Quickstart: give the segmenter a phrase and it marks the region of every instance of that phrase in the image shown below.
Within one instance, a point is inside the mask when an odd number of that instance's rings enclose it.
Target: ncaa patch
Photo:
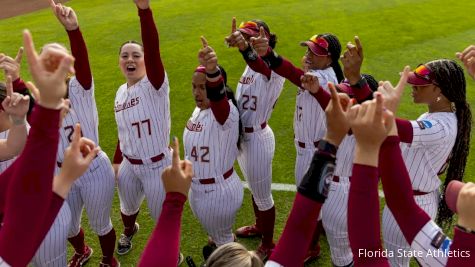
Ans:
[[[437,249],[447,250],[450,245],[450,240],[443,232],[439,230],[432,240],[431,243],[432,246]]]
[[[420,120],[422,121],[416,121],[419,126],[421,130],[428,129],[432,127],[432,123],[430,121],[424,120]]]

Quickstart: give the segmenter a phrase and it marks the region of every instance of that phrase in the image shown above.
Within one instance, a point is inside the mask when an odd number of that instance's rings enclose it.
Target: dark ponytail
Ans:
[[[339,61],[342,49],[338,37],[330,33],[325,33],[323,34],[319,34],[318,37],[322,37],[327,41],[329,45],[328,50],[331,54],[330,56],[332,60],[332,62],[330,66],[332,67],[337,77],[337,79],[339,83],[343,81],[344,77],[342,69],[339,63]]]
[[[442,191],[442,198],[438,208],[437,223],[442,227],[451,227],[453,213],[448,207],[445,200],[445,191],[450,181],[455,180],[462,181],[464,176],[465,168],[470,146],[470,139],[472,120],[472,116],[470,107],[466,100],[466,83],[463,70],[455,61],[443,59],[429,62],[425,65],[435,74],[435,79],[439,86],[443,95],[451,102],[455,105],[457,121],[457,134],[454,145],[448,160],[448,169]]]
[[[227,74],[225,70],[222,66],[218,64],[218,66],[221,72],[221,76],[223,77],[224,84],[227,98],[230,99],[236,108],[237,110],[238,106],[237,101],[236,101],[234,93],[227,83]],[[242,121],[241,120],[239,116],[239,133],[237,145],[238,149],[242,148],[241,147],[240,144],[243,133]]]

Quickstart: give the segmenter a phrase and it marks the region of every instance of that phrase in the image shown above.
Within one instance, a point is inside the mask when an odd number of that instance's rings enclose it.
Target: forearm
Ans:
[[[267,63],[271,70],[272,70],[281,76],[286,78],[294,84],[301,88],[302,86],[300,78],[305,72],[299,68],[295,66],[290,62],[284,58],[278,55],[271,50],[266,56],[262,57]]]
[[[361,77],[360,82],[362,78],[363,80],[363,84],[360,86],[359,86],[352,84],[350,85],[352,90],[353,95],[356,100],[358,103],[362,103],[367,100],[371,100],[373,98],[372,95],[373,93],[369,85],[363,77]]]
[[[230,112],[230,106],[227,98],[225,92],[225,86],[223,78],[219,74],[219,79],[214,82],[207,80],[206,85],[207,97],[210,101],[210,107],[217,121],[223,126],[229,116]]]
[[[321,87],[320,88],[317,93],[311,93],[312,96],[316,99],[323,110],[325,110],[329,103],[331,99],[331,97],[330,93],[329,93]]]
[[[186,196],[180,193],[174,192],[165,194],[167,195],[163,204],[163,208],[156,226],[152,235],[149,240],[141,257],[139,266],[176,266],[177,259],[179,251],[181,220],[184,204],[186,201]]]
[[[13,87],[13,91],[16,92],[23,94],[25,94],[27,91],[28,90],[25,83],[24,82],[21,78],[19,78],[12,82]]]
[[[18,155],[23,149],[25,145],[27,138],[28,133],[26,123],[26,117],[21,118],[12,118],[13,123],[9,131],[8,137],[7,137],[6,141],[0,144],[0,160],[5,160],[10,159]]]
[[[313,232],[316,228],[317,220],[321,209],[322,203],[315,201],[297,193],[293,206],[283,232],[275,249],[270,258],[270,260],[274,261],[284,266],[300,266],[302,265],[313,235]]]
[[[13,266],[26,266],[33,256],[38,247],[31,240],[41,232],[43,225],[30,222],[40,222],[44,220],[51,202],[53,173],[56,162],[57,146],[59,139],[59,130],[58,130],[60,111],[47,109],[37,105],[32,116],[32,127],[23,152],[18,158],[7,190],[4,217],[4,224],[0,234],[0,256],[9,264]]]
[[[140,9],[139,7],[138,13],[140,17],[141,28],[141,32],[144,50],[144,57],[146,69],[147,76],[154,88],[158,90],[162,85],[164,81],[165,77],[165,72],[163,64],[161,59],[159,43],[159,35],[156,26],[154,22],[153,15],[151,9]]]
[[[350,245],[354,256],[355,266],[365,266],[369,265],[378,266],[388,266],[387,259],[383,257],[365,257],[363,252],[370,252],[374,255],[381,255],[376,253],[382,251],[380,232],[379,207],[378,182],[378,169],[373,166],[354,164],[352,172],[351,183],[348,202],[348,230]]]
[[[81,86],[87,90],[91,88],[92,84],[92,75],[89,61],[87,48],[81,32],[79,28],[75,29],[77,30],[67,31],[70,43],[72,54],[75,58],[74,67],[76,72],[75,74],[77,79]]]
[[[475,234],[471,233],[466,233],[456,228],[455,227],[453,243],[450,247],[450,251],[455,252],[464,253],[463,255],[459,255],[451,257],[449,257],[447,263],[446,267],[459,267],[463,266],[464,267],[475,266]]]
[[[250,45],[249,45],[247,49],[243,51],[240,51],[244,59],[249,67],[256,72],[257,72],[265,76],[269,80],[270,80],[272,71],[262,58],[258,56],[258,54],[254,51]]]
[[[389,136],[382,145],[379,156],[379,169],[382,181],[386,204],[394,216],[398,224],[408,243],[411,244],[417,234],[430,219],[430,218],[417,204],[414,199],[410,178],[402,157],[399,142],[399,137],[395,136]]]

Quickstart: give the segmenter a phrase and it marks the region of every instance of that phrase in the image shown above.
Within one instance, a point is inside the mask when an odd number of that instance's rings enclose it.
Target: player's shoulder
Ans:
[[[92,80],[91,87],[87,89],[83,87],[79,81],[78,80],[76,76],[72,76],[68,81],[68,86],[69,94],[77,94],[87,92],[91,92],[91,94],[94,90],[94,80]]]
[[[161,88],[155,88],[146,75],[139,81],[138,86],[142,87],[143,88],[153,90],[154,92],[163,93],[163,92],[168,93],[169,89],[169,82],[168,77],[166,72],[165,71],[165,76],[163,82],[160,87]]]

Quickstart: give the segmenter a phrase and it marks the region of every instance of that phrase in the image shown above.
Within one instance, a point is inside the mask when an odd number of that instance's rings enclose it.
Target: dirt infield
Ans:
[[[49,0],[0,0],[0,4],[1,10],[0,15],[0,19],[3,19],[20,15],[36,11],[37,10],[49,7]],[[60,1],[56,0],[56,2],[60,2],[63,3],[68,1],[66,0],[62,0]]]

